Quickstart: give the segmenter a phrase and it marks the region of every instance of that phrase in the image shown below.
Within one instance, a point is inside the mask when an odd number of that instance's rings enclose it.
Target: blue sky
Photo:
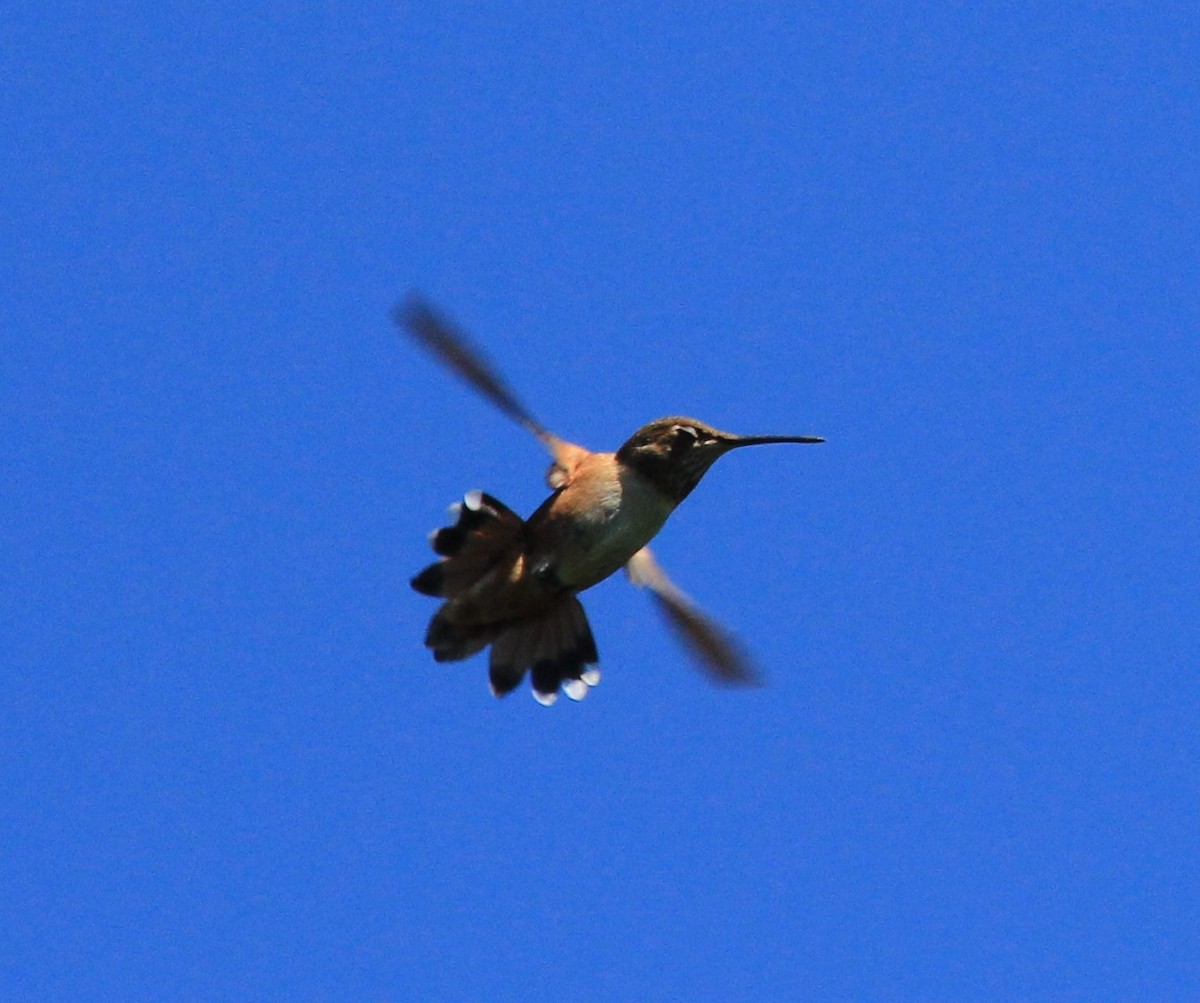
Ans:
[[[1197,626],[1200,162],[1195,12],[1183,3],[1135,12],[1041,4],[761,6],[387,5],[208,4],[203,11],[69,3],[6,15],[0,45],[0,110],[9,154],[0,206],[7,341],[0,363],[0,569],[4,714],[0,743],[0,994],[7,1000],[1180,1000],[1200,981]],[[761,691],[719,690],[694,672],[644,596],[616,578],[586,595],[605,680],[581,705],[489,696],[484,660],[437,666],[419,643],[434,603],[407,588],[448,503],[479,486],[526,514],[544,497],[540,448],[396,334],[387,311],[408,288],[421,288],[476,336],[544,424],[594,449],[613,448],[648,419],[683,412],[735,431],[824,434],[826,446],[749,450],[723,459],[660,534],[656,553],[682,587],[738,633],[770,680]]]

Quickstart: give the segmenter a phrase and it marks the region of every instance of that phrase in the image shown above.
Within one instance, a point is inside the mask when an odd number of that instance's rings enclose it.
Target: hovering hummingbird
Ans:
[[[824,439],[811,436],[738,436],[687,417],[663,417],[640,428],[615,452],[595,453],[558,437],[536,421],[477,347],[423,299],[413,294],[393,308],[396,325],[540,441],[553,458],[545,478],[553,493],[525,520],[489,494],[474,489],[450,510],[456,522],[431,534],[432,549],[441,558],[411,579],[415,591],[445,600],[431,620],[424,641],[438,662],[463,660],[491,645],[489,675],[492,692],[499,697],[513,691],[530,671],[534,698],[546,706],[556,702],[560,688],[576,701],[600,680],[597,648],[578,595],[624,567],[631,581],[647,590],[705,670],[720,682],[754,684],[758,676],[733,639],[670,581],[646,546],[717,459],[736,448],[773,443],[821,443]]]

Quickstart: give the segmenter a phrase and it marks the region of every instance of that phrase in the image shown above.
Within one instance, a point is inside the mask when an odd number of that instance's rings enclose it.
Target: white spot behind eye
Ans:
[[[680,425],[678,424],[673,426],[673,431],[677,433],[686,433],[690,435],[695,439],[699,439],[698,431],[692,426],[688,425]]]

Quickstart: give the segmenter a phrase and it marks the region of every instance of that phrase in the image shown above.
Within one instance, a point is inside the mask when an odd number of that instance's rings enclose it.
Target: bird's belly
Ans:
[[[564,512],[554,512],[555,541],[550,560],[557,581],[576,591],[581,591],[603,580],[625,565],[634,554],[648,543],[662,527],[674,506],[657,490],[636,480],[623,478],[612,483],[608,490],[589,500],[589,505],[573,510],[564,505]]]

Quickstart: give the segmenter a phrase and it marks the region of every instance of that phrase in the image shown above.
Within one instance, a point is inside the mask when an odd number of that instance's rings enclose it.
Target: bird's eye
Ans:
[[[673,436],[670,442],[670,450],[675,453],[686,452],[696,445],[699,440],[699,436],[696,429],[688,425],[676,425],[672,427]]]

